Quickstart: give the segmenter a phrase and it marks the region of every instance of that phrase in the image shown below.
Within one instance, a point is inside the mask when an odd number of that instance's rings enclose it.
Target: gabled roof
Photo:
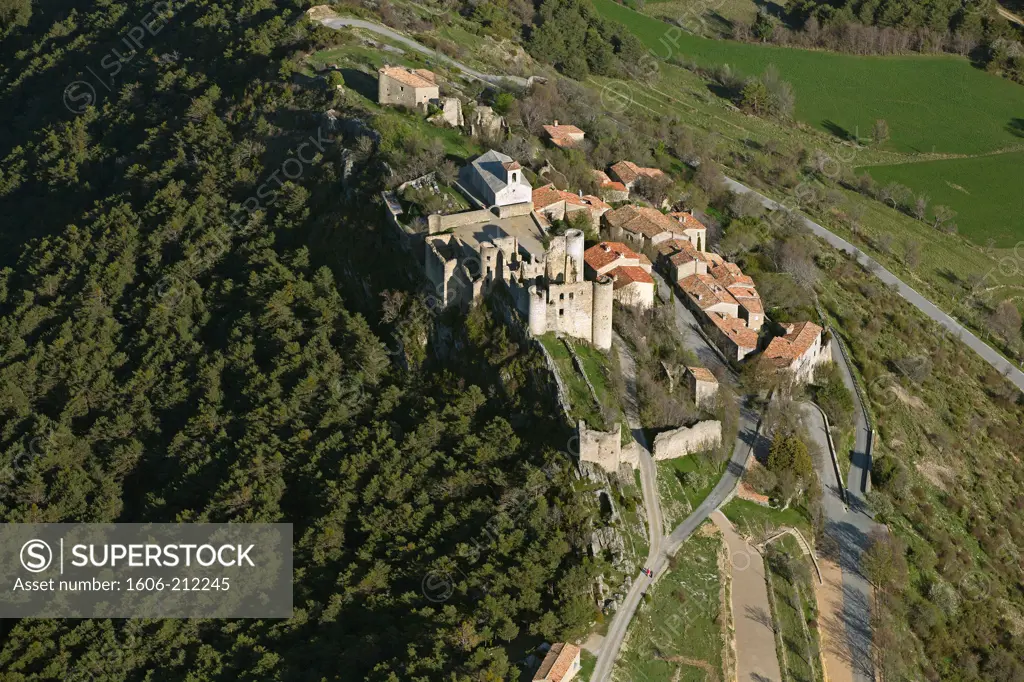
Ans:
[[[534,682],[561,682],[571,668],[574,661],[580,653],[580,648],[574,645],[566,643],[555,643],[551,647],[533,678]]]
[[[380,75],[385,75],[404,84],[414,88],[430,88],[437,87],[436,75],[429,71],[424,69],[411,70],[405,67],[397,66],[384,66],[377,70]]]
[[[654,208],[628,205],[606,213],[605,217],[610,225],[636,234],[640,234],[649,238],[653,238],[666,233],[681,234],[679,223]]]
[[[652,178],[665,176],[664,172],[656,168],[652,168],[642,167],[632,162],[623,160],[613,165],[610,169],[623,183],[629,184],[644,176]]]
[[[640,261],[640,255],[624,244],[620,242],[604,241],[587,249],[584,253],[584,259],[587,265],[596,271],[620,259],[634,259]]]
[[[687,371],[694,376],[696,380],[705,382],[718,383],[718,381],[714,374],[709,369],[702,367],[686,367]]]
[[[741,348],[752,350],[757,347],[758,336],[756,332],[746,326],[744,321],[739,318],[727,316],[716,312],[711,312],[708,316],[712,322],[728,339]]]
[[[507,177],[507,171],[518,169],[520,165],[510,157],[495,150],[490,150],[475,159],[471,162],[473,169],[488,186],[492,191],[497,192],[508,186]],[[523,173],[518,175],[517,184],[530,186]]]
[[[555,125],[544,125],[543,128],[550,138],[553,144],[560,147],[572,147],[585,135],[584,131],[573,125],[558,125],[556,120]]]
[[[690,213],[685,211],[683,212],[673,212],[669,214],[671,217],[675,218],[683,225],[684,229],[691,230],[706,230],[707,228]]]
[[[809,321],[781,325],[786,329],[786,335],[779,337],[773,338],[764,352],[765,357],[779,361],[779,365],[787,365],[798,358],[804,355],[823,331],[821,327]]]
[[[614,282],[614,289],[619,289],[634,283],[639,283],[654,284],[652,276],[639,266],[629,266],[619,266],[606,273],[606,275],[612,277]]]
[[[623,183],[611,180],[611,178],[603,171],[595,169],[592,172],[596,182],[601,189],[627,192],[628,188]]]
[[[764,312],[762,301],[759,296],[742,296],[734,293],[734,297],[741,307],[745,308],[749,313],[758,314],[763,314]]]
[[[694,274],[681,279],[678,284],[703,311],[717,304],[739,304],[730,292],[716,282],[714,278],[706,274]]]

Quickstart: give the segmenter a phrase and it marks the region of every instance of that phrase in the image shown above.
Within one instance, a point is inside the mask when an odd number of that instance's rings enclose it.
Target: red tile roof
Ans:
[[[733,294],[740,306],[741,306],[749,312],[755,314],[764,314],[763,304],[758,296],[744,296]]]
[[[518,170],[522,168],[518,161],[511,161],[505,162],[501,165],[507,170]]]
[[[656,168],[641,167],[634,163],[624,160],[611,166],[610,170],[624,183],[629,184],[644,176],[651,178],[665,176],[664,172]]]
[[[379,68],[378,73],[387,76],[414,88],[428,88],[437,87],[436,78],[435,74],[424,69],[410,70],[404,67],[398,66],[387,66]]]
[[[619,289],[634,283],[641,283],[654,284],[652,276],[639,266],[619,266],[606,273],[606,275],[612,277],[614,281],[614,289]]]
[[[681,279],[678,284],[683,290],[703,311],[717,304],[737,304],[736,299],[724,288],[719,285],[709,274],[694,274]]]
[[[783,365],[787,365],[798,358],[804,355],[823,331],[821,327],[809,321],[796,323],[784,324],[786,331],[785,336],[773,338],[764,352],[765,357],[779,361]]]
[[[740,348],[749,349],[755,349],[757,346],[758,336],[756,332],[746,326],[744,321],[739,318],[725,316],[720,313],[713,312],[708,315],[713,324],[730,340]]]
[[[574,645],[566,643],[557,643],[552,645],[533,678],[534,682],[561,682],[571,668],[576,658],[580,653],[580,648]]]
[[[547,125],[543,126],[554,145],[561,147],[572,147],[585,135],[584,131],[573,125],[558,125],[556,120],[555,125]]]
[[[653,238],[665,233],[680,234],[680,227],[677,222],[654,208],[628,205],[606,213],[605,217],[612,226],[637,234],[641,234],[649,238]]]
[[[584,252],[584,259],[587,265],[596,271],[620,259],[641,259],[640,255],[624,244],[620,242],[605,241],[591,247]]]
[[[685,229],[694,230],[704,230],[708,229],[689,212],[674,212],[669,214],[672,217],[677,219],[682,224]]]
[[[702,367],[687,367],[687,370],[699,381],[718,383],[718,381],[714,374],[709,369]]]

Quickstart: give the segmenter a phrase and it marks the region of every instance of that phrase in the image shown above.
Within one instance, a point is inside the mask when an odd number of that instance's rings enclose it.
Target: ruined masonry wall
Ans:
[[[656,461],[675,458],[721,446],[721,421],[709,420],[696,423],[690,427],[683,427],[658,434],[655,438],[653,457]]]

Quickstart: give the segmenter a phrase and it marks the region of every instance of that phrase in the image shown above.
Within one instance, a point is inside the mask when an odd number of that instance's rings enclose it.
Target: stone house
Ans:
[[[581,668],[580,647],[567,643],[555,643],[550,648],[533,678],[533,682],[570,682],[579,672]]]
[[[585,132],[573,125],[560,125],[557,119],[551,125],[544,125],[543,128],[552,144],[560,148],[566,149],[575,147],[585,139]]]
[[[748,327],[756,331],[762,327],[764,320],[764,309],[752,278],[744,274],[737,264],[723,261],[709,268],[711,276],[732,295],[739,305],[739,316],[744,319]]]
[[[695,402],[698,407],[709,407],[714,405],[715,400],[719,386],[719,382],[713,373],[705,367],[686,367],[686,374],[690,390]]]
[[[634,251],[623,243],[604,241],[590,248],[584,254],[585,268],[587,279],[595,279],[605,275],[612,278],[614,285],[614,299],[625,305],[646,308],[652,307],[654,303],[654,281],[651,275],[651,263],[647,257]]]
[[[691,212],[673,212],[668,215],[675,219],[682,227],[683,235],[693,246],[699,252],[707,251],[707,230],[706,226],[694,217]]]
[[[599,197],[590,195],[576,194],[562,190],[558,190],[553,183],[533,190],[532,195],[534,210],[548,221],[567,219],[578,212],[586,211],[591,225],[594,229],[599,225],[601,216],[612,208]]]
[[[734,316],[728,316],[718,312],[712,312],[707,315],[713,326],[712,337],[716,340],[719,347],[728,358],[739,361],[756,350],[758,342],[758,336],[756,332],[748,328],[743,320]]]
[[[665,173],[659,169],[643,167],[629,161],[623,160],[611,166],[609,170],[609,174],[611,178],[620,182],[628,189],[632,191],[639,180],[644,177],[652,179],[667,177]]]
[[[510,157],[495,150],[490,150],[463,167],[459,178],[484,206],[500,208],[515,206],[521,208],[521,212],[528,213],[533,210],[532,197],[532,187],[525,176],[521,165]]]
[[[729,291],[718,283],[710,274],[695,274],[686,277],[679,281],[679,286],[689,302],[691,308],[698,312],[706,314],[716,313],[738,319],[739,311],[739,304]]]
[[[764,356],[772,361],[779,369],[791,372],[795,380],[802,383],[811,380],[814,370],[818,365],[832,361],[831,342],[823,343],[823,328],[809,321],[802,322],[783,324],[785,332],[783,336],[773,338],[764,352]]]
[[[631,244],[634,248],[642,250],[656,246],[660,243],[672,239],[686,239],[683,226],[675,219],[653,208],[634,205],[627,205],[603,214],[603,222],[607,227],[610,238],[617,241],[625,241]]]
[[[622,183],[617,181],[613,181],[605,172],[594,169],[593,174],[594,180],[598,187],[599,194],[607,201],[614,202],[625,201],[629,199],[629,189]]]
[[[426,112],[428,104],[433,100],[438,100],[440,96],[436,75],[427,69],[411,69],[400,66],[385,66],[378,69],[378,103],[382,105],[397,105]]]

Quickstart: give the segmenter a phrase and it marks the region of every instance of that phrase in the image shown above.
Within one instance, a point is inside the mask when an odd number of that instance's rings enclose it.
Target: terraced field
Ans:
[[[832,133],[868,135],[875,120],[883,117],[890,125],[892,149],[907,153],[932,153],[979,154],[1022,144],[1013,127],[1024,113],[1024,87],[974,68],[967,59],[953,56],[868,57],[707,39],[689,34],[662,21],[634,11],[611,0],[591,0],[600,14],[627,25],[661,60],[680,56],[704,65],[728,64],[747,76],[761,73],[772,63],[794,87],[797,95],[796,115],[799,119]]]
[[[945,205],[959,212],[955,220],[962,235],[981,245],[986,245],[990,239],[996,247],[1011,248],[1024,237],[1024,150],[1013,153],[872,167],[864,168],[880,183],[897,182],[927,194],[931,199],[932,205]]]

